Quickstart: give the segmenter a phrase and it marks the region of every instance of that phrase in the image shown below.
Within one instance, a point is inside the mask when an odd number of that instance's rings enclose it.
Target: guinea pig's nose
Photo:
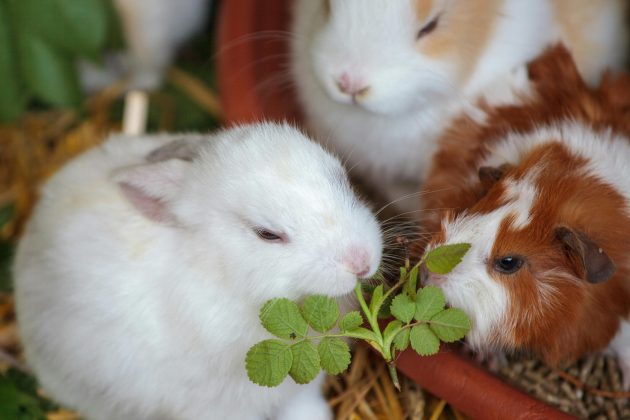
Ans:
[[[424,285],[440,286],[444,284],[447,280],[447,276],[446,275],[434,273],[427,270],[426,278],[424,282]]]
[[[352,246],[346,250],[341,259],[341,264],[350,272],[360,277],[367,275],[370,271],[370,257],[368,251],[362,247]]]
[[[338,88],[341,92],[349,95],[353,97],[362,96],[366,94],[369,91],[370,87],[358,78],[352,76],[345,72],[343,72],[335,81]]]
[[[429,278],[429,271],[425,264],[422,264],[419,269],[419,277],[418,279],[420,283],[420,285],[424,286],[427,285]]]

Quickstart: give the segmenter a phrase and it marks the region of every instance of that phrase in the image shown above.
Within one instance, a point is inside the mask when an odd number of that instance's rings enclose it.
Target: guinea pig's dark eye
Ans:
[[[271,231],[264,228],[256,227],[254,230],[258,237],[266,241],[271,242],[280,242],[284,241],[284,239],[282,234],[275,233]]]
[[[518,271],[523,265],[525,261],[521,257],[515,256],[505,256],[507,257],[502,257],[494,261],[494,269],[502,273],[507,274],[512,274]]]
[[[439,19],[440,16],[438,14],[433,20],[428,23],[418,31],[417,35],[417,39],[419,39],[427,35],[436,29]]]

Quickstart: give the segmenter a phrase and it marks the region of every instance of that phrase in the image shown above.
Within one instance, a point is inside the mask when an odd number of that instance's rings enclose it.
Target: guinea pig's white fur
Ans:
[[[48,181],[19,246],[14,267],[18,324],[27,360],[48,394],[91,419],[267,419],[324,419],[332,416],[320,392],[321,377],[309,385],[296,385],[290,378],[277,388],[264,388],[249,382],[245,370],[245,353],[254,343],[270,337],[257,320],[260,307],[267,299],[284,296],[295,300],[307,294],[343,295],[352,291],[358,275],[371,276],[379,265],[382,242],[380,229],[370,210],[355,197],[340,162],[294,128],[268,123],[232,128],[211,136],[196,135],[129,137],[117,136],[70,162]],[[265,241],[256,234],[262,228],[280,235],[281,241]]]
[[[127,50],[123,53],[109,55],[104,67],[85,61],[80,62],[80,73],[83,87],[89,92],[106,87],[123,77],[128,77],[130,86],[135,88],[152,89],[158,87],[162,80],[163,74],[172,61],[180,45],[200,29],[204,23],[211,2],[207,0],[114,0],[113,2],[120,19],[122,29],[127,45]]]
[[[292,70],[299,99],[304,109],[308,125],[321,141],[328,143],[362,176],[391,200],[416,191],[435,149],[436,139],[448,125],[451,117],[480,95],[491,94],[495,90],[505,90],[506,75],[538,54],[551,43],[561,39],[573,50],[588,80],[596,82],[605,67],[620,68],[625,58],[624,0],[490,0],[296,0],[293,19]],[[355,96],[342,92],[341,84],[347,85],[346,90],[358,92]],[[417,209],[417,200],[413,200],[403,208]],[[428,32],[416,40],[417,35],[424,27]],[[497,104],[505,101],[495,98]]]

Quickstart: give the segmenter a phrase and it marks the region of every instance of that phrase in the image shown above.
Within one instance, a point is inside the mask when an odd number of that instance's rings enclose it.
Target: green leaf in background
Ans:
[[[326,337],[321,340],[318,346],[318,351],[320,358],[321,366],[329,375],[336,375],[346,370],[350,364],[351,356],[349,347],[344,341],[338,338]]]
[[[249,379],[256,384],[263,386],[271,387],[279,385],[289,373],[293,359],[291,347],[281,341],[272,339],[263,341],[250,348],[246,356],[246,368]]]
[[[106,0],[11,0],[13,3],[12,8],[21,26],[27,29],[33,36],[45,41],[54,49],[67,56],[72,55],[95,59],[108,40],[110,27],[108,7]]]
[[[65,35],[65,47],[77,54],[94,59],[97,58],[99,51],[105,44],[108,38],[108,15],[106,0],[52,0],[53,3],[58,13],[61,17],[67,33],[79,34],[82,36],[69,37]],[[41,0],[30,0],[36,1],[41,5]]]
[[[289,374],[297,384],[305,384],[311,382],[317,376],[321,369],[320,366],[320,360],[318,352],[314,345],[308,340],[307,340],[291,345],[292,358],[293,360]]]
[[[285,298],[277,298],[269,301],[263,306],[260,312],[259,317],[264,328],[277,337],[288,339],[305,336],[308,330],[308,326],[301,314],[297,304]]]
[[[18,39],[20,67],[27,86],[34,94],[50,104],[60,106],[77,106],[82,94],[79,86],[76,66],[74,60],[68,55],[61,54],[45,41],[27,32],[21,32]]]
[[[39,407],[46,412],[53,411],[59,409],[59,406],[55,403],[44,397],[39,393],[37,381],[34,377],[30,375],[13,368],[10,368],[5,374],[6,378],[20,391],[32,396],[38,400]]]
[[[405,323],[409,323],[413,318],[416,311],[416,305],[410,297],[405,294],[400,294],[393,299],[391,306],[391,312],[394,317],[401,321]]]
[[[14,251],[14,247],[12,243],[5,241],[0,240],[0,292],[11,292],[13,289],[11,274],[11,268],[13,257]]]
[[[46,412],[58,409],[57,405],[39,395],[37,391],[37,381],[31,376],[12,368],[0,376],[0,419],[33,419],[42,420],[46,419]]]
[[[13,203],[9,204],[4,206],[5,207],[0,208],[0,229],[1,229],[10,222],[14,218],[15,214],[15,207]]]
[[[443,310],[445,306],[445,299],[442,291],[438,288],[434,286],[428,286],[418,291],[416,299],[416,311],[414,316],[417,321],[428,321],[435,315]]]
[[[21,79],[18,74],[17,55],[11,38],[12,34],[12,23],[9,18],[7,4],[0,0],[0,84],[1,88],[0,101],[0,122],[3,122],[15,119],[25,110],[27,102],[27,94]]]
[[[336,300],[326,296],[316,295],[307,297],[304,301],[301,309],[303,317],[312,328],[316,331],[323,333],[331,329],[335,324],[339,316],[339,306]]]
[[[425,257],[425,262],[429,270],[434,273],[441,274],[447,274],[459,264],[464,256],[468,251],[470,249],[471,245],[467,243],[462,243],[458,244],[451,244],[438,247],[430,251]]]
[[[449,308],[437,314],[431,318],[430,325],[431,330],[444,342],[453,342],[461,339],[469,332],[471,325],[470,320],[466,314],[462,310],[455,308]]]
[[[124,36],[121,23],[116,9],[112,0],[105,0],[105,5],[106,9],[105,12],[108,25],[107,38],[103,47],[108,50],[114,51],[115,50],[123,50],[126,46],[127,43]],[[194,49],[196,51],[204,51],[207,46],[203,45],[202,47]],[[212,70],[210,67],[209,69],[206,61],[204,67],[205,71]]]
[[[340,322],[340,329],[343,331],[349,331],[354,330],[358,328],[363,324],[364,320],[359,311],[353,311],[348,313],[343,316]]]
[[[11,242],[0,239],[0,291],[7,292],[12,292],[12,284],[10,272],[14,250],[14,246]],[[10,204],[0,208],[0,231],[12,220],[15,214],[15,209],[13,204]],[[0,3],[0,9],[2,4]]]
[[[394,348],[400,351],[404,351],[405,350],[409,347],[410,341],[410,328],[406,328],[402,330],[395,336],[395,337],[393,341]]]
[[[7,375],[2,375],[0,378],[0,419],[13,419],[44,420],[46,417],[44,410],[40,405],[38,398],[22,389]]]
[[[412,328],[411,327],[410,338],[411,347],[420,355],[425,356],[436,354],[439,350],[440,342],[438,338],[429,328],[425,323],[420,325],[417,325]]]
[[[0,93],[0,121],[9,121],[17,118],[25,111],[31,99],[48,105],[66,107],[77,106],[82,98],[76,66],[78,58],[82,57],[98,62],[106,46],[120,34],[117,18],[110,0],[0,0]]]

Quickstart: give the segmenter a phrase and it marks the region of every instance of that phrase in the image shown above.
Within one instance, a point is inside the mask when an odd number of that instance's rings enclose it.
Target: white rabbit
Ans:
[[[152,89],[158,87],[162,80],[164,72],[173,60],[177,50],[187,39],[201,29],[206,19],[211,1],[205,0],[113,0],[115,8],[119,16],[124,36],[127,43],[127,52],[108,55],[105,68],[85,61],[80,62],[82,84],[86,91],[92,91],[106,87],[122,77],[129,77],[130,86],[135,88]]]
[[[66,165],[48,182],[16,252],[15,275],[17,318],[27,360],[48,394],[91,419],[261,419],[271,417],[285,419],[326,419],[332,416],[319,388],[322,378],[308,385],[296,385],[290,378],[277,388],[263,388],[248,381],[245,369],[245,353],[254,343],[270,337],[258,322],[259,309],[267,299],[284,296],[295,300],[307,294],[343,295],[352,291],[358,277],[372,276],[380,263],[382,241],[379,226],[369,209],[355,197],[340,162],[294,128],[285,125],[261,124],[233,128],[212,136],[115,137]]]
[[[512,83],[508,74],[539,54],[547,46],[561,39],[574,52],[579,66],[589,81],[596,82],[605,67],[619,68],[627,56],[624,10],[629,2],[622,0],[296,0],[293,19],[292,72],[309,127],[317,137],[346,159],[349,165],[390,200],[417,191],[436,147],[436,140],[462,106],[467,106],[479,96],[497,90],[506,91],[504,83]],[[415,197],[407,207],[412,210],[420,207]]]

